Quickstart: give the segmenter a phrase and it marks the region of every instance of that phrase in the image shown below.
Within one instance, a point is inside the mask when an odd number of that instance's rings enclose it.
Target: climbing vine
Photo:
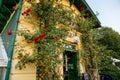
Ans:
[[[71,23],[74,23],[75,19],[75,17],[73,14],[72,10],[64,8],[65,7],[61,5],[58,0],[40,0],[40,2],[38,3],[31,2],[32,6],[31,9],[28,9],[21,14],[27,16],[28,16],[31,14],[39,18],[39,21],[36,23],[39,24],[39,28],[34,34],[32,33],[27,33],[29,32],[28,30],[26,34],[26,31],[18,31],[18,35],[23,36],[28,43],[34,43],[35,47],[36,48],[32,54],[27,53],[26,54],[24,49],[20,50],[19,51],[18,60],[19,58],[18,64],[17,62],[16,68],[22,69],[26,67],[26,64],[31,63],[33,63],[36,67],[36,80],[56,80],[60,79],[61,75],[61,73],[59,72],[55,72],[57,71],[56,68],[60,69],[58,65],[62,64],[62,60],[60,57],[63,53],[64,49],[62,41],[62,39],[65,39],[67,35],[68,37],[68,32],[71,28]],[[25,54],[22,53],[24,52]]]
[[[99,71],[98,73],[99,68],[99,64],[102,56],[101,52],[102,49],[99,44],[99,47],[97,41],[98,34],[97,33],[93,28],[95,25],[95,19],[91,17],[90,18],[82,19],[81,20],[78,24],[79,26],[79,31],[82,32],[82,51],[81,56],[83,65],[85,66],[86,72],[90,75],[90,79],[92,80],[96,80],[98,79]],[[83,27],[84,25],[84,29]]]
[[[68,31],[71,29],[75,29],[80,32],[82,33],[82,44],[83,50],[81,54],[81,57],[84,64],[87,72],[90,74],[91,78],[91,80],[95,80],[96,74],[95,76],[94,71],[98,69],[99,57],[100,59],[99,54],[100,49],[96,45],[93,40],[93,36],[92,32],[95,22],[94,18],[89,17],[85,19],[84,18],[83,19],[84,15],[80,17],[80,15],[74,15],[72,10],[68,9],[61,4],[60,5],[59,0],[40,0],[40,2],[38,3],[30,2],[32,6],[31,9],[28,9],[21,14],[27,16],[28,16],[31,14],[32,14],[40,19],[35,23],[39,24],[38,30],[34,33],[28,33],[29,31],[26,33],[26,31],[18,31],[18,33],[21,37],[22,35],[28,43],[34,43],[35,47],[35,49],[32,54],[26,53],[24,54],[22,53],[26,51],[24,49],[20,50],[19,51],[18,60],[19,58],[18,64],[17,62],[16,68],[22,69],[26,67],[26,64],[31,63],[35,65],[36,67],[36,80],[58,80],[62,77],[61,76],[60,72],[56,72],[58,67],[58,65],[60,65],[62,64],[62,60],[59,56],[63,55],[64,48],[62,40],[66,38],[68,35]]]

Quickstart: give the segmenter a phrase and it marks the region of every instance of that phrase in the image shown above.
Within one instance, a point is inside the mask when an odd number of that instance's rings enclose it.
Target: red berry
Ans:
[[[12,35],[12,30],[9,30],[7,31],[8,35]]]

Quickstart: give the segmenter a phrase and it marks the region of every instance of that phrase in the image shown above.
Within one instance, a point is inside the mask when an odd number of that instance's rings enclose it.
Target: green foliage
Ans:
[[[115,80],[119,80],[120,79],[119,74],[120,76],[120,72],[118,68],[120,64],[119,62],[115,64],[117,65],[116,66],[112,64],[113,60],[112,62],[111,57],[114,58],[120,59],[120,52],[119,54],[120,46],[120,37],[119,33],[118,33],[113,30],[111,29],[113,28],[103,27],[97,31],[99,31],[98,35],[99,33],[99,41],[98,39],[99,44],[104,45],[102,46],[106,47],[103,52],[105,56],[105,58],[102,58],[102,60],[100,66],[100,74],[111,74]]]
[[[36,4],[32,3],[32,12],[35,16],[40,18],[39,23],[39,29],[35,34],[31,34],[27,33],[25,35],[22,31],[18,32],[20,34],[18,35],[24,36],[25,39],[30,42],[34,42],[36,47],[36,50],[31,54],[27,53],[23,55],[20,51],[20,53],[18,57],[20,59],[17,65],[18,68],[21,69],[27,66],[26,65],[26,64],[31,63],[35,65],[37,69],[36,71],[37,77],[36,79],[39,80],[39,79],[46,80],[53,80],[53,75],[55,80],[58,80],[60,76],[58,71],[57,73],[56,71],[56,67],[63,62],[61,61],[60,56],[60,54],[61,56],[64,50],[63,43],[61,40],[66,38],[65,37],[68,35],[68,32],[71,28],[76,30],[82,33],[82,38],[83,52],[81,55],[82,61],[83,59],[83,63],[85,63],[86,70],[90,73],[91,79],[94,79],[94,75],[92,70],[91,72],[91,69],[98,69],[98,63],[100,62],[101,54],[100,55],[102,48],[99,47],[98,48],[97,43],[96,33],[92,34],[95,31],[92,31],[92,29],[95,23],[95,19],[91,17],[91,18],[82,19],[84,18],[79,16],[81,15],[76,16],[72,14],[75,13],[62,5],[57,3],[57,0],[40,0],[40,2]],[[70,26],[71,22],[73,24],[74,22],[74,25]],[[23,53],[25,53],[24,50]],[[55,2],[56,4],[53,3]]]
[[[23,32],[25,31],[20,31],[17,33],[25,38],[25,40],[26,40],[30,42],[34,42],[35,46],[36,46],[36,50],[31,54],[27,53],[26,54],[24,50],[23,51],[22,53],[21,50],[18,57],[19,59],[18,63],[15,67],[21,69],[26,67],[26,64],[31,63],[35,65],[37,69],[36,72],[36,79],[39,80],[39,79],[48,80],[52,79],[53,80],[53,77],[56,80],[60,77],[59,72],[56,72],[56,69],[59,64],[62,64],[62,59],[61,61],[60,57],[63,53],[64,49],[63,44],[61,40],[66,38],[67,34],[68,36],[68,31],[70,30],[69,23],[73,22],[75,19],[75,18],[72,11],[65,8],[62,5],[56,4],[53,3],[58,1],[56,0],[40,0],[40,2],[36,4],[37,3],[32,3],[32,13],[38,17],[40,18],[39,23],[40,24],[39,29],[35,34],[25,33]],[[22,54],[25,53],[24,55]]]
[[[86,64],[84,64],[85,66],[86,71],[90,74],[90,76],[91,80],[99,79],[94,76],[98,75],[98,73],[94,73],[94,71],[99,69],[99,66],[98,66],[100,62],[100,58],[102,57],[102,51],[104,48],[100,46],[98,46],[98,41],[97,43],[98,38],[97,31],[93,29],[94,23],[95,23],[95,19],[93,18],[88,18],[84,19],[81,19],[78,23],[79,27],[78,25],[78,32],[79,30],[82,34],[82,47],[83,49],[81,54],[82,62]]]
[[[99,32],[101,36],[102,34],[101,40],[100,38],[100,43],[104,44],[103,45],[107,46],[107,49],[117,51],[115,52],[119,52],[120,48],[120,40],[119,42],[120,38],[120,35],[116,32],[111,29],[112,28],[106,28],[108,27],[104,28],[104,27],[100,29]]]
[[[77,23],[78,27],[78,31],[80,31],[82,33],[86,33],[92,29],[93,29],[93,28],[95,25],[95,21],[94,17],[90,17],[85,19],[84,18],[80,18],[80,20],[78,17]]]

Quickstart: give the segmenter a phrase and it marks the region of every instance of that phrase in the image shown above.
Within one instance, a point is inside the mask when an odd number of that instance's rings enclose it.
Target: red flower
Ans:
[[[18,21],[17,19],[17,23],[20,23],[19,19]]]
[[[86,13],[85,16],[88,17],[89,15],[89,13]]]
[[[24,13],[21,14],[24,15]]]
[[[40,39],[39,38],[38,36],[34,38],[35,43],[38,43]]]
[[[31,10],[29,7],[28,9],[23,12],[22,15],[26,14],[27,17],[30,13],[31,11]]]
[[[85,9],[86,8],[82,7],[81,6],[80,11],[84,11]]]
[[[41,34],[41,35],[34,38],[34,42],[37,43],[41,40],[43,40],[47,38],[46,35],[47,34]]]
[[[27,15],[25,16],[28,16],[30,14],[31,10],[29,8],[23,13]]]
[[[7,31],[8,35],[12,35],[12,30],[9,30]]]
[[[16,7],[16,6],[14,6],[12,7],[15,12],[17,8]]]
[[[40,40],[43,40],[47,38],[46,34],[42,34],[39,36]]]
[[[25,12],[28,13],[31,11],[29,7]]]
[[[47,24],[44,24],[44,27],[45,29],[49,27],[48,26]]]
[[[60,38],[58,36],[54,36],[54,39],[58,40]]]
[[[23,14],[26,14],[28,12],[24,11]]]
[[[31,15],[28,13],[26,13],[26,16]]]
[[[72,42],[73,44],[77,44],[77,42]]]

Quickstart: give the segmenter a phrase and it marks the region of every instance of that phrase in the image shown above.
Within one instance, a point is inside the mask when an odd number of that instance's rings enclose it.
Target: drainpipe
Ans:
[[[15,42],[16,35],[14,36],[13,37],[11,41],[11,45],[10,50],[8,54],[10,54],[10,56],[8,56],[8,62],[6,71],[5,80],[9,80],[10,71],[11,69],[12,59],[14,46],[13,46]],[[19,18],[22,6],[22,0],[20,0],[18,9],[16,13],[17,13],[16,17],[16,21],[20,19]],[[18,26],[18,25],[16,22],[15,26],[14,31],[15,29],[15,34]]]

